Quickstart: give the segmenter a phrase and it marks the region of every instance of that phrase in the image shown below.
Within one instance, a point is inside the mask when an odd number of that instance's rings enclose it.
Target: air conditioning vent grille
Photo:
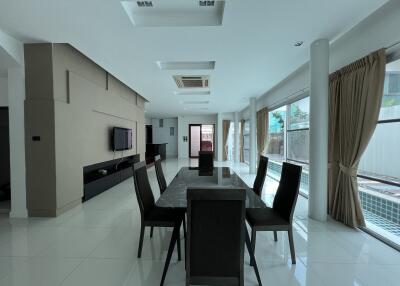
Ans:
[[[179,89],[180,88],[208,88],[209,86],[209,77],[207,76],[174,76],[174,79]]]
[[[214,7],[215,5],[215,1],[199,1],[199,6],[204,7]]]
[[[153,7],[153,5],[152,1],[138,1],[136,2],[138,6],[139,7],[141,8],[146,7]]]

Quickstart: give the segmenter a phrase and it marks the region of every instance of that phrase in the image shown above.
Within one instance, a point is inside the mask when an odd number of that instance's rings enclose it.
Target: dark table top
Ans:
[[[236,173],[231,169],[227,167],[215,167],[210,170],[199,170],[198,168],[186,167],[182,167],[165,191],[156,202],[156,205],[160,207],[185,208],[187,207],[187,199],[186,191],[188,187],[197,187],[229,189],[230,188],[242,188],[246,190],[246,208],[264,208],[266,205]]]

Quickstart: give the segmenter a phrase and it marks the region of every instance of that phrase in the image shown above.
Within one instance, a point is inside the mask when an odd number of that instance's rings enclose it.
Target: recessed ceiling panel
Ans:
[[[120,1],[123,7],[134,26],[143,27],[177,26],[221,26],[223,18],[225,3],[225,1],[206,1],[184,0],[171,0],[167,1],[163,0],[155,0],[153,1]]]
[[[213,70],[215,67],[215,61],[158,61],[157,63],[158,67],[162,70]]]
[[[200,91],[175,91],[174,93],[177,95],[189,96],[202,95],[202,96],[205,95],[209,95],[212,93],[208,90],[202,90]]]

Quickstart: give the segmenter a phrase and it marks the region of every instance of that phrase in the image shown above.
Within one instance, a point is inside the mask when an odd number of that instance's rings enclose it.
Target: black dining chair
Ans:
[[[277,241],[277,231],[287,231],[288,235],[291,254],[292,264],[296,264],[292,225],[294,211],[299,192],[301,177],[302,167],[300,166],[284,162],[282,168],[281,176],[278,188],[274,199],[272,208],[247,209],[246,214],[246,219],[252,230],[251,242],[253,251],[255,251],[256,239],[256,231],[274,231],[274,240]]]
[[[212,151],[199,151],[199,169],[212,169],[214,165],[213,166],[214,156],[214,152]]]
[[[268,162],[268,157],[262,156],[261,154],[259,161],[256,178],[255,179],[253,186],[253,191],[259,196],[261,196],[267,172]]]
[[[163,170],[162,171],[161,159],[160,155],[156,155],[158,156],[155,156],[155,167],[156,175],[161,195],[163,194],[167,187],[167,185]],[[184,235],[186,239],[186,221],[184,216],[183,221],[183,223]],[[152,225],[150,233],[150,237],[154,237],[153,236],[154,225],[153,227]]]
[[[251,251],[250,241],[245,224],[245,209],[246,191],[243,189],[218,189],[188,188],[187,193],[187,201],[188,231],[186,247],[186,285],[244,285],[244,250],[245,238],[247,239],[249,252]],[[256,263],[255,262],[254,267],[259,284],[261,284]],[[249,256],[255,261],[252,251]]]
[[[138,251],[138,258],[142,257],[141,256],[145,226],[154,227],[175,227],[181,224],[185,214],[184,210],[168,208],[163,208],[156,206],[154,198],[149,181],[147,173],[146,163],[143,161],[133,165],[133,175],[135,187],[135,191],[139,206],[141,217],[141,227]],[[178,260],[181,260],[181,254],[180,239],[177,239]]]
[[[160,194],[161,194],[166,190],[167,186],[166,180],[163,172],[161,163],[161,159],[160,155],[156,155],[158,156],[155,156],[155,167],[156,175],[158,183],[160,190]]]

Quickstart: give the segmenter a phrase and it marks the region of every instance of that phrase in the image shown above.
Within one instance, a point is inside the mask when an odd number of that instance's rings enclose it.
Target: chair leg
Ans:
[[[177,235],[177,247],[178,257],[178,261],[181,261],[181,248],[180,233],[180,229],[179,227],[179,231]]]
[[[251,234],[251,245],[252,251],[255,257],[255,253],[256,239],[256,230],[253,228],[252,227]],[[250,265],[253,266],[253,261],[254,260],[250,259]]]
[[[292,263],[292,264],[296,264],[295,250],[294,246],[293,233],[292,227],[290,227],[288,231],[288,235],[290,248]]]
[[[262,286],[262,283],[259,274],[258,268],[254,254],[254,253],[252,250],[252,248],[248,232],[246,226],[245,228],[245,243],[247,247],[250,257],[250,261],[253,261],[253,265],[252,265],[254,269],[259,286]]]
[[[154,228],[152,225],[150,233],[150,238],[154,237],[153,236],[153,232]]]
[[[141,258],[142,248],[143,244],[143,240],[145,227],[142,221],[141,226],[140,237],[138,251],[138,256],[136,257]]]
[[[186,219],[184,215],[183,220],[183,225],[184,237],[186,240]]]
[[[272,232],[274,233],[274,241],[276,242],[278,240],[277,235],[277,231]]]
[[[161,281],[159,286],[163,286],[170,262],[171,258],[175,245],[176,240],[179,238],[180,223],[176,225],[175,224],[171,238],[165,263]]]

